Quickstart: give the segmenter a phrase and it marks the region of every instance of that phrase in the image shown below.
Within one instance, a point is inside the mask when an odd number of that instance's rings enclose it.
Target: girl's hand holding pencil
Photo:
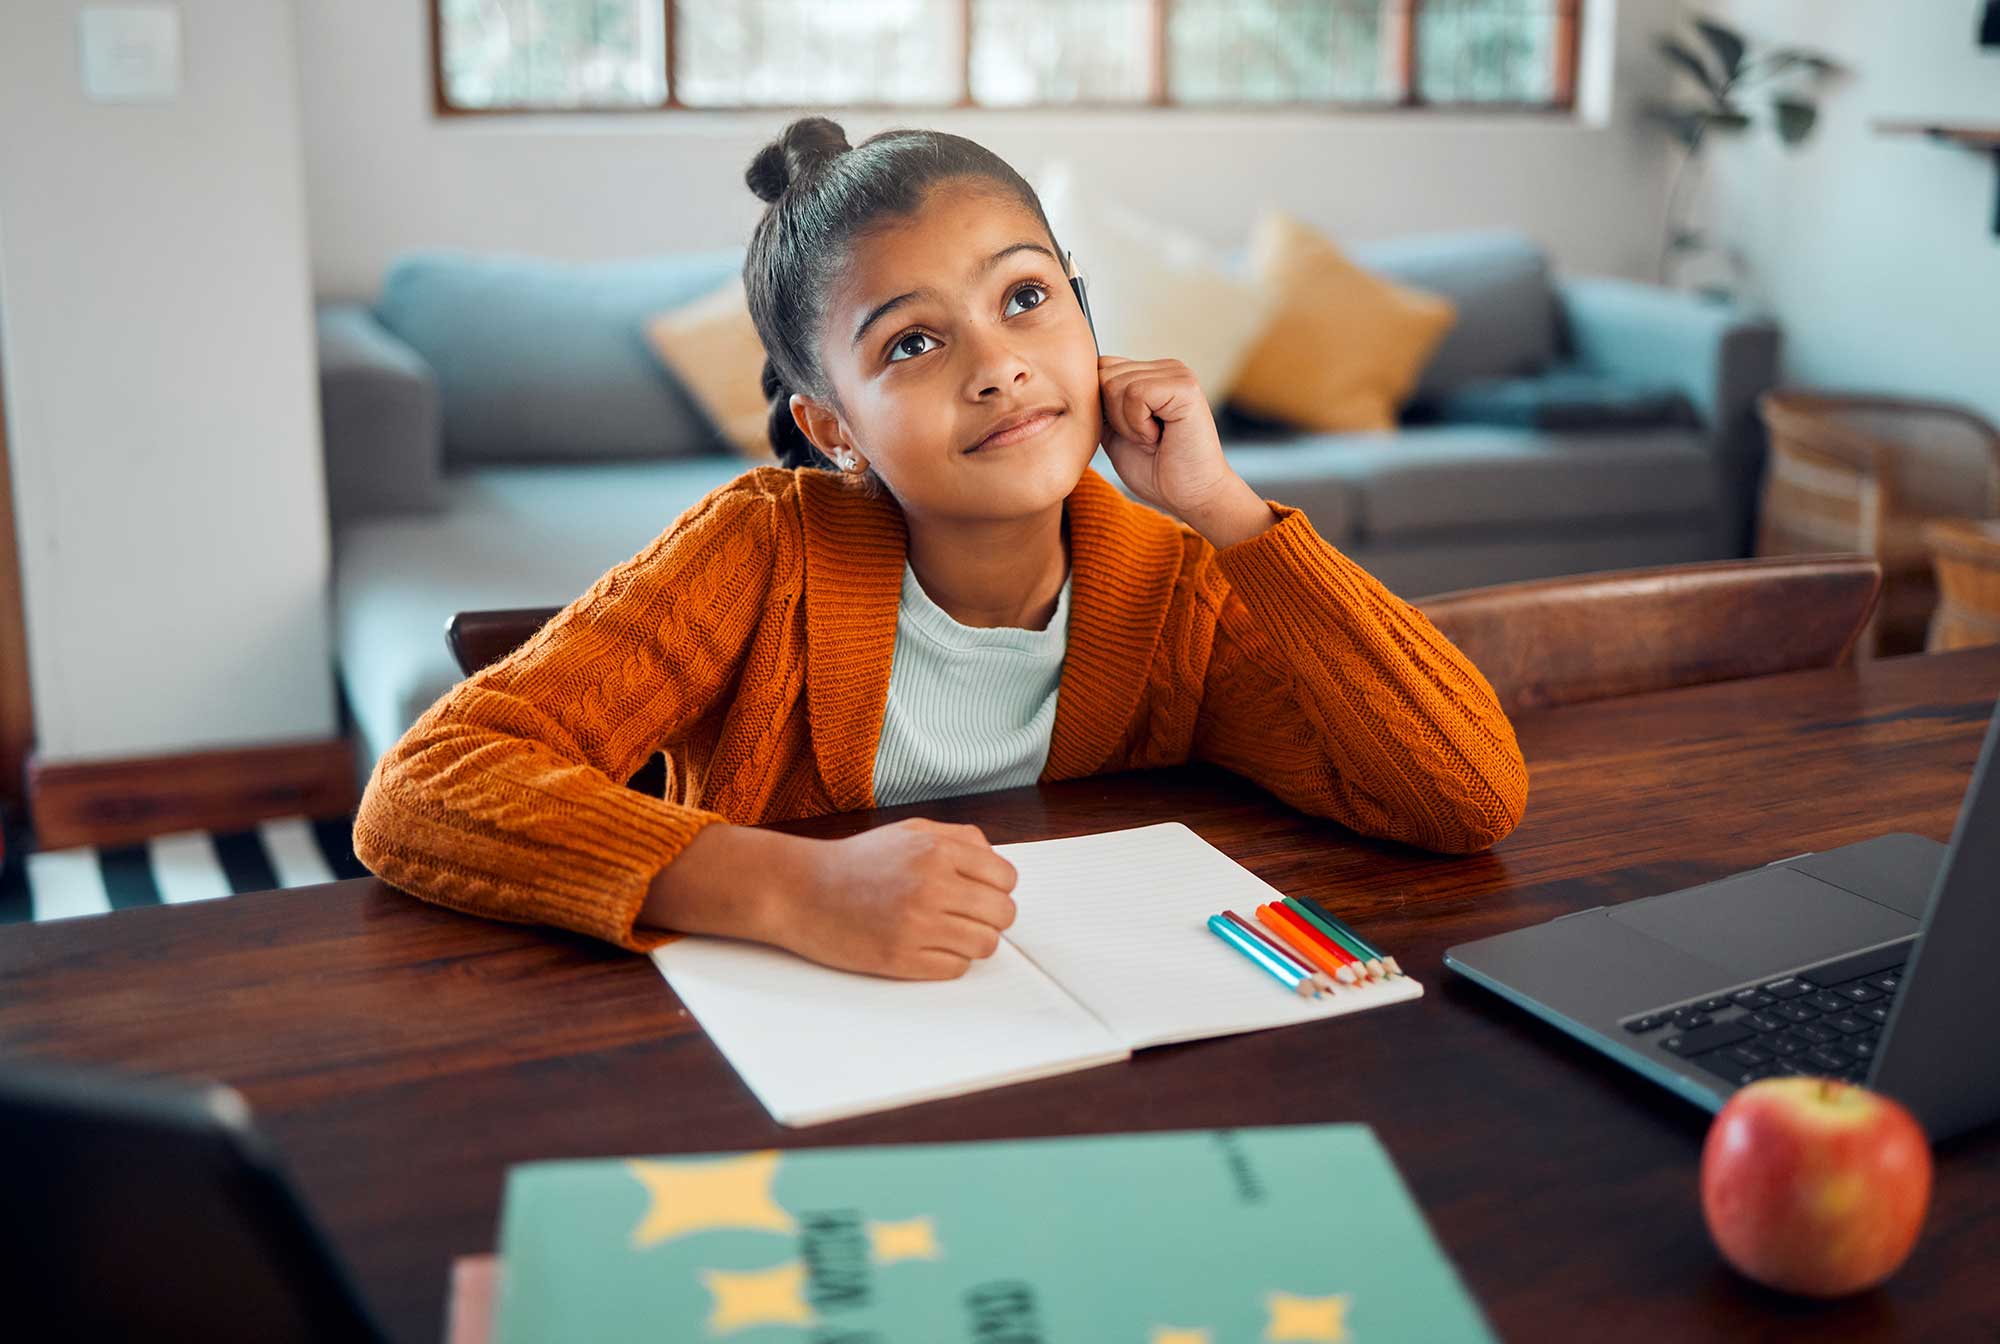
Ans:
[[[832,841],[818,841],[817,861],[803,887],[786,906],[772,941],[808,958],[841,969],[907,979],[949,979],[965,974],[973,961],[990,957],[1017,913],[1010,893],[1018,879],[1014,865],[994,850],[977,826],[911,818]]]

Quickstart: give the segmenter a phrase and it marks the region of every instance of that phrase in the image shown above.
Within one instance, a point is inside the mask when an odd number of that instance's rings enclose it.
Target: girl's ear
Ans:
[[[865,461],[848,441],[838,417],[831,409],[800,393],[791,393],[788,402],[795,424],[821,454],[837,463],[850,460],[865,467]]]

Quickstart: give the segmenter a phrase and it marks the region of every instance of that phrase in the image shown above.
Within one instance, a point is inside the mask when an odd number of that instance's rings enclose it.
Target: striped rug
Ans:
[[[0,924],[53,920],[103,914],[136,907],[212,900],[244,892],[309,885],[368,875],[351,850],[352,816],[315,819],[296,817],[265,821],[252,829],[224,834],[190,830],[123,846],[37,850],[29,834],[10,834],[0,874]]]

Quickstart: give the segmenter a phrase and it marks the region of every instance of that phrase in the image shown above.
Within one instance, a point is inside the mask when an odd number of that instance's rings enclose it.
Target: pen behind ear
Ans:
[[[1064,255],[1065,268],[1069,273],[1069,281],[1092,332],[1094,348],[1097,346],[1097,337],[1087,298],[1084,279],[1075,269],[1072,254],[1066,251]],[[1101,354],[1101,348],[1097,351]]]

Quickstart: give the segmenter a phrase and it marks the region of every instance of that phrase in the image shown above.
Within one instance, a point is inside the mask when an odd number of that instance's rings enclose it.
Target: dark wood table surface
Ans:
[[[1749,1285],[1721,1264],[1700,1220],[1696,1171],[1708,1116],[1444,970],[1445,947],[1571,911],[1675,889],[1784,856],[1904,829],[1947,840],[2000,682],[2000,649],[1979,649],[1695,688],[1517,717],[1533,783],[1524,824],[1487,854],[1450,858],[1367,840],[1279,805],[1249,783],[1209,766],[1131,773],[785,824],[796,833],[834,837],[911,814],[978,823],[995,844],[1180,819],[1281,890],[1327,901],[1425,983],[1425,997],[1372,1014],[1145,1051],[1128,1063],[795,1132],[772,1123],[645,959],[559,933],[479,920],[429,906],[370,879],[8,930],[0,938],[0,1055],[117,1064],[159,1074],[220,1078],[245,1092],[377,1310],[399,1340],[439,1340],[451,1257],[492,1247],[505,1167],[531,1159],[1331,1121],[1374,1125],[1493,1325],[1508,1339],[1992,1339],[2000,1334],[2000,1126],[1942,1145],[1930,1219],[1911,1261],[1886,1287],[1833,1305],[1791,1301]]]

